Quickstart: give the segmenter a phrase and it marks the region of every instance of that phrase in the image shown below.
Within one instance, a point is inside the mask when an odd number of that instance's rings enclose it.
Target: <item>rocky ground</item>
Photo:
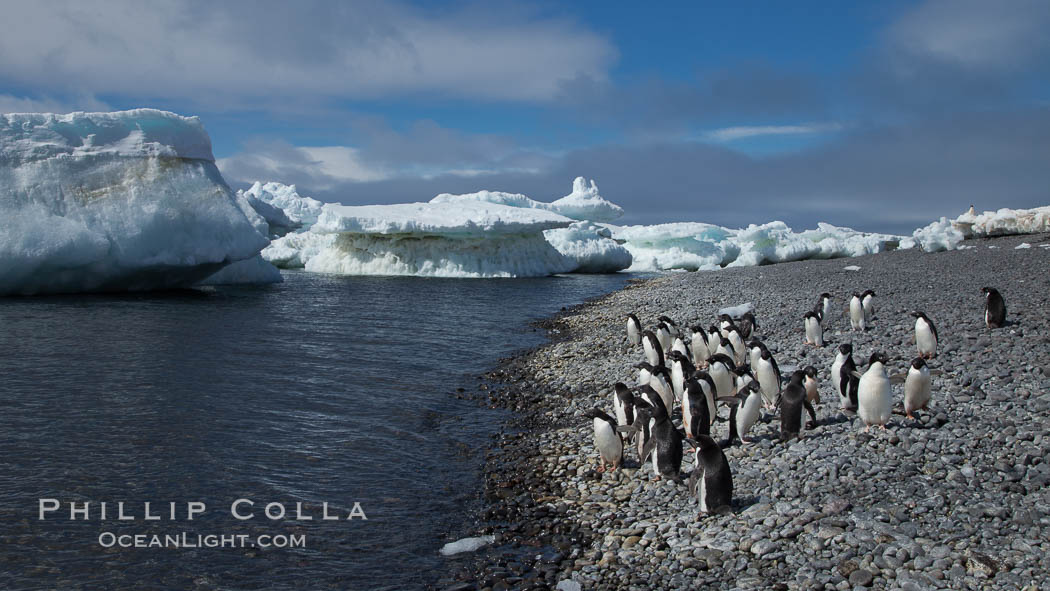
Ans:
[[[481,393],[486,403],[517,409],[519,419],[503,433],[487,459],[486,512],[480,518],[479,533],[496,534],[496,543],[476,553],[453,558],[437,589],[664,589],[695,588],[728,589],[1050,589],[1050,331],[1050,234],[967,241],[962,250],[933,254],[907,250],[856,258],[669,275],[640,283],[569,311],[547,323],[552,342],[502,364]],[[820,370],[822,404],[817,406],[819,425],[788,445],[779,442],[779,421],[758,424],[751,434],[759,441],[726,449],[735,482],[733,511],[703,516],[684,485],[654,478],[649,464],[639,468],[634,448],[625,451],[626,467],[612,473],[598,474],[591,423],[583,414],[596,405],[612,413],[611,385],[618,380],[634,384],[642,349],[626,344],[625,315],[634,311],[648,328],[663,313],[684,325],[712,323],[720,307],[753,302],[760,327],[755,335],[768,345],[782,367],[815,365]],[[904,371],[914,355],[912,310],[924,310],[939,328],[940,348],[930,367],[944,372],[934,378],[932,409],[912,421],[895,414],[887,430],[864,434],[859,420],[843,417],[828,376],[836,345],[851,341],[859,365],[876,349],[890,355],[890,373]],[[802,315],[824,290],[833,294],[837,313],[825,323],[825,348],[803,346]],[[875,325],[866,333],[851,332],[845,309],[849,293],[868,289],[877,292]],[[982,285],[997,287],[1007,301],[1009,326],[995,330],[984,328]],[[713,426],[715,439],[727,438],[727,422]],[[683,476],[693,470],[691,454],[685,454]],[[895,404],[901,407],[902,389],[895,385]]]

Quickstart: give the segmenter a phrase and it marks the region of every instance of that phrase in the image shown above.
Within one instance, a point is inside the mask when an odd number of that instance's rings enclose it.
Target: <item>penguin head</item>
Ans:
[[[917,370],[921,370],[926,364],[923,358],[919,357],[915,357],[911,363],[911,367]]]
[[[795,370],[791,377],[790,382],[798,385],[802,384],[806,375],[805,370]]]
[[[987,296],[994,294],[998,294],[999,293],[996,288],[986,286],[981,288],[981,292]]]
[[[851,299],[861,299],[861,295],[857,292],[853,292],[851,295]]]
[[[841,355],[847,356],[851,355],[853,350],[852,345],[848,343],[844,343],[839,346],[838,350]]]
[[[641,362],[634,365],[633,367],[637,369],[648,371],[649,373],[653,373],[654,369],[652,365],[647,362]]]
[[[749,376],[754,380],[753,375],[749,367],[745,365],[742,365],[735,368],[733,372],[739,377]]]
[[[628,319],[634,322],[635,323],[640,325],[638,318],[635,314],[631,313],[632,314],[628,314]]]
[[[752,312],[747,312],[742,316],[742,320],[746,320],[751,323],[752,326],[757,328],[758,326],[755,317]]]
[[[873,352],[869,358],[869,366],[877,362],[881,363],[884,365],[888,363],[888,357],[886,354],[879,352]]]
[[[817,377],[817,371],[815,367],[811,366],[807,366],[803,369],[805,376],[815,380]]]
[[[727,314],[721,314],[718,316],[718,320],[722,323],[732,323],[732,318]]]
[[[712,438],[708,435],[700,434],[696,436],[695,442],[697,450],[712,449],[710,448],[718,447],[718,443]]]
[[[819,296],[819,299],[823,302],[824,300],[828,300],[832,299],[832,297],[829,293],[825,292]]]
[[[724,337],[720,339],[720,344],[724,347],[728,348],[732,348],[732,345],[728,338]]]
[[[876,296],[876,293],[872,290],[868,290],[864,291],[861,295],[861,297]]]
[[[659,321],[669,326],[676,326],[675,322],[665,315],[662,315],[658,317]]]
[[[614,383],[614,388],[616,395],[618,399],[624,402],[628,401],[632,401],[634,397],[630,389],[625,384],[621,382]]]
[[[772,356],[770,351],[766,348],[762,347],[760,355],[761,359],[768,361],[770,360]]]

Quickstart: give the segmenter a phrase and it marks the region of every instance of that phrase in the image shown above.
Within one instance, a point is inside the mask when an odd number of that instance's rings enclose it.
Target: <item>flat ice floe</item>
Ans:
[[[233,262],[252,258],[268,243],[241,210],[215,165],[209,137],[198,119],[150,109],[110,113],[32,114],[0,114],[0,216],[4,219],[0,240],[0,295],[70,292],[161,289],[192,285]]]
[[[613,238],[622,243],[633,256],[634,262],[628,271],[653,271],[677,269],[690,270],[714,270],[722,267],[751,266],[816,258],[820,259],[857,256],[876,253],[895,248],[902,237],[886,234],[866,233],[819,222],[817,229],[795,232],[783,222],[775,221],[742,229],[730,229],[710,224],[689,222],[642,226],[607,226],[612,232]]]

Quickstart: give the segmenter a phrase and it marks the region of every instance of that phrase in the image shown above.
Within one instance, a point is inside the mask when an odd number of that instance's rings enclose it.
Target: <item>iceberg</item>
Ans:
[[[632,263],[632,257],[630,252],[611,238],[610,230],[588,221],[574,222],[570,227],[543,231],[544,238],[560,253],[575,262],[575,273],[613,273],[629,268]]]
[[[680,269],[689,271],[718,269],[723,267],[752,266],[809,259],[824,259],[872,254],[896,248],[902,238],[894,235],[861,232],[820,222],[817,229],[796,233],[782,221],[775,221],[742,229],[731,229],[705,223],[691,222],[663,224],[648,226],[604,226],[611,230],[613,238],[620,242],[632,255],[634,262],[628,271],[654,271]]]
[[[964,238],[963,233],[956,228],[946,217],[942,217],[923,228],[916,229],[913,233],[912,237],[903,239],[900,244],[900,249],[909,249],[918,246],[927,252],[936,252],[955,249]]]
[[[465,552],[473,552],[481,548],[494,543],[495,539],[495,535],[484,535],[484,536],[464,538],[456,541],[447,543],[440,549],[440,553],[445,556],[449,556]]]
[[[952,226],[967,238],[978,236],[994,236],[1050,232],[1050,206],[1045,206],[1028,209],[1018,209],[1002,208],[996,211],[986,211],[977,215],[972,205],[970,210],[952,221]]]
[[[0,114],[0,215],[4,220],[4,230],[0,235],[0,295],[162,289],[194,285],[233,262],[253,258],[268,242],[239,207],[235,196],[215,166],[210,140],[199,119],[151,109],[140,109],[113,113],[29,114]]]
[[[265,218],[267,214],[262,211],[264,205],[282,212],[284,218],[289,219],[289,229],[300,228],[307,229],[316,222],[324,205],[321,201],[308,197],[303,197],[298,194],[295,185],[286,185],[276,182],[255,182],[252,187],[242,192]],[[277,224],[283,225],[283,220]]]
[[[361,206],[326,204],[316,222],[307,234],[334,235],[325,246],[302,262],[306,271],[350,275],[402,275],[440,277],[513,277],[542,276],[573,271],[576,263],[560,253],[544,239],[543,231],[570,226],[572,220],[548,211],[518,208],[483,201],[464,201]],[[315,237],[306,241],[313,245]]]
[[[610,222],[622,216],[624,211],[621,207],[606,200],[599,195],[597,186],[594,180],[590,180],[589,187],[583,176],[574,179],[572,192],[566,196],[549,203],[534,200],[524,195],[494,191],[481,191],[473,193],[456,195],[450,194],[440,194],[432,199],[431,203],[487,202],[514,207],[550,211],[571,219],[581,221]]]

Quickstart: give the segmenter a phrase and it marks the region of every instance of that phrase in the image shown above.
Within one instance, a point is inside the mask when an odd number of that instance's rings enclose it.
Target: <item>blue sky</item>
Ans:
[[[424,201],[438,193],[488,189],[521,192],[545,201],[565,195],[577,174],[595,179],[605,197],[626,207],[625,224],[693,220],[736,226],[782,218],[798,230],[823,221],[868,230],[904,232],[942,215],[955,215],[974,203],[980,209],[1050,204],[1050,3],[1040,0],[972,1],[668,3],[650,7],[628,2],[207,2],[199,0],[22,3],[0,1],[13,26],[0,39],[0,111],[110,110],[149,106],[202,117],[224,176],[236,188],[255,180],[294,183],[304,195],[352,204]]]

